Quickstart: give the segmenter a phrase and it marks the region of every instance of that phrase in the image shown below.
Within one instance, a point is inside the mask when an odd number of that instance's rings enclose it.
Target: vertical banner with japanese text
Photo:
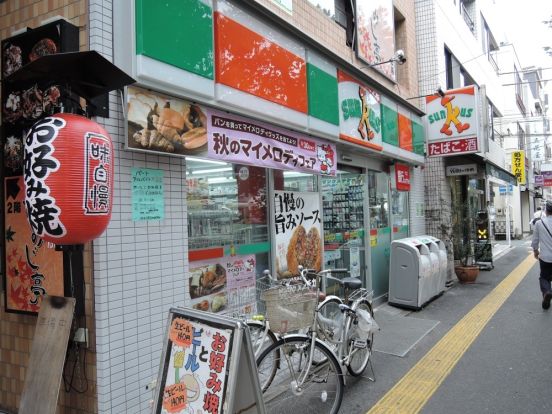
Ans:
[[[63,253],[55,250],[53,244],[45,242],[31,232],[24,205],[24,189],[23,176],[5,178],[4,192],[5,196],[4,214],[5,222],[6,279],[6,311],[39,312],[41,298],[47,294],[51,296],[64,296],[63,261]]]
[[[357,51],[357,57],[371,65],[375,64],[374,69],[378,70],[388,77],[395,81],[395,62],[382,63],[390,60],[393,56],[395,48],[393,5],[391,0],[374,0],[372,1],[360,1],[356,2],[356,23],[358,44]]]
[[[320,208],[320,197],[318,193],[282,191],[275,191],[273,202],[275,244],[276,242],[276,270],[279,278],[286,278],[299,275],[298,266],[301,265],[306,268],[318,271],[322,268],[323,247],[321,236],[322,232]]]
[[[526,185],[525,162],[525,151],[520,150],[512,152],[511,159],[511,170],[512,174],[516,176],[519,185]]]
[[[391,169],[391,188],[400,191],[410,191],[410,169],[408,165],[399,163],[395,163]]]

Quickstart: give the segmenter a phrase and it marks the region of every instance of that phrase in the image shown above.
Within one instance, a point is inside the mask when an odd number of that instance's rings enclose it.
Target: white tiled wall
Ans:
[[[124,150],[124,126],[121,97],[114,92],[110,96],[110,119],[97,118],[97,122],[103,125],[112,137],[115,149],[115,176],[112,220],[106,232],[94,242],[94,279],[97,340],[97,369],[98,409],[100,413],[127,413],[150,412],[149,402],[153,393],[145,387],[157,376],[160,360],[166,320],[170,307],[183,305],[186,296],[185,269],[187,226],[185,200],[186,194],[185,167],[183,158],[157,156]],[[165,219],[158,221],[132,221],[131,188],[131,167],[159,169],[164,173]],[[109,60],[113,58],[112,19],[112,0],[90,0],[90,50],[96,50]]]
[[[425,216],[418,217],[417,214],[416,205],[420,203],[425,206],[424,191],[424,169],[420,166],[415,168],[411,168],[410,173],[411,173],[410,177],[411,189],[409,194],[410,212],[410,235],[413,236],[426,235],[426,223]]]
[[[419,90],[419,95],[433,94],[439,85],[445,88],[444,61],[444,44],[439,39],[436,24],[436,0],[415,0],[416,12],[416,30],[418,54]],[[452,279],[453,267],[452,249],[447,237],[443,235],[442,225],[450,225],[451,220],[450,211],[451,200],[450,195],[450,190],[445,172],[444,162],[442,158],[426,158],[426,164],[423,172],[425,187],[426,234],[432,235],[445,241],[449,257],[448,279]],[[426,102],[422,99],[420,103],[423,110]]]

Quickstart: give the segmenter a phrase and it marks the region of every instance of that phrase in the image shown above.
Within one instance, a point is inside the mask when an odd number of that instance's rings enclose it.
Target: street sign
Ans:
[[[499,186],[499,194],[504,195],[508,194],[512,194],[513,189],[513,185],[511,184],[507,185],[509,186]]]

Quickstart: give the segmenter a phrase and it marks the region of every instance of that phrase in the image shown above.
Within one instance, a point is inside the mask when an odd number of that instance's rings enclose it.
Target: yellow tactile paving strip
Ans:
[[[421,410],[484,328],[488,322],[503,304],[526,275],[533,265],[537,264],[532,254],[519,265],[490,293],[455,325],[404,377],[381,399],[366,414],[412,414],[417,413]]]

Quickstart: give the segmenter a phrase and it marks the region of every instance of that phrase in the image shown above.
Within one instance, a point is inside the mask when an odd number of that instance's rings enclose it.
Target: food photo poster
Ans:
[[[275,191],[273,202],[276,250],[276,272],[279,279],[294,277],[299,275],[299,266],[319,272],[322,267],[323,250],[321,234],[322,234],[320,205],[319,194],[306,192]]]
[[[193,309],[211,312],[234,315],[247,315],[255,312],[256,306],[256,260],[255,255],[238,255],[234,256],[225,256],[220,258],[190,262],[189,293]]]

